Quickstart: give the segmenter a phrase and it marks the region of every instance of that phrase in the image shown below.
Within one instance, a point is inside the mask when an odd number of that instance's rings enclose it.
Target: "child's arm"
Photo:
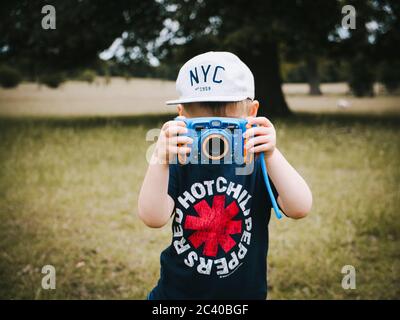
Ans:
[[[178,136],[178,134],[185,134],[187,130],[183,121],[168,121],[163,126],[143,182],[138,201],[138,215],[147,226],[156,228],[164,226],[168,222],[174,207],[174,200],[168,194],[169,170],[168,162],[179,154],[186,154],[190,152],[190,148],[184,145],[193,142],[191,138],[184,136]]]
[[[257,124],[258,126],[247,130],[245,136],[250,137],[255,136],[249,139],[246,145],[247,150],[254,153],[261,152],[265,152],[265,159],[268,173],[279,195],[277,200],[284,213],[289,217],[297,219],[305,217],[311,209],[312,203],[312,194],[307,184],[299,174],[289,163],[276,147],[276,135],[275,130],[271,122],[267,119],[263,117],[248,118],[249,124]]]

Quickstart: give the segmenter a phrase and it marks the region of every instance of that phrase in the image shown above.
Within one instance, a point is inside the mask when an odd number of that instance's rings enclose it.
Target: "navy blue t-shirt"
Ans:
[[[266,265],[268,246],[268,225],[272,206],[263,180],[260,157],[256,157],[253,173],[248,175],[236,175],[236,165],[225,164],[201,165],[192,164],[184,165],[170,165],[168,194],[175,200],[175,207],[172,226],[172,244],[160,254],[161,265],[160,278],[157,285],[151,292],[151,299],[265,299],[267,292]],[[276,191],[272,184],[273,191],[276,197]]]

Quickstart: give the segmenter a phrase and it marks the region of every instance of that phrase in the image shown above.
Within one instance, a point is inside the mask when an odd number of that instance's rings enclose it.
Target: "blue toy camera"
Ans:
[[[241,165],[246,164],[252,161],[252,155],[246,153],[244,146],[246,142],[242,135],[246,130],[247,121],[244,119],[221,117],[200,117],[196,118],[182,119],[186,124],[188,131],[187,135],[193,139],[192,149],[190,154],[186,156],[179,156],[178,160],[180,164],[234,164]]]
[[[186,124],[188,131],[187,135],[193,139],[192,149],[189,155],[185,156],[178,156],[178,160],[180,164],[221,164],[219,163],[242,165],[253,164],[253,153],[247,153],[244,147],[247,140],[242,137],[247,128],[247,120],[235,118],[219,117],[200,117],[196,118],[182,119]],[[264,158],[264,153],[260,153],[262,172],[269,196],[277,218],[281,219],[282,215],[279,209],[270,184],[267,170]]]

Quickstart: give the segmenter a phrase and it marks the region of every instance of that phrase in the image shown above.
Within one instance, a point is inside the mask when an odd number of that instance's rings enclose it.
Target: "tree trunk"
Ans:
[[[306,58],[306,65],[307,75],[309,87],[309,95],[317,96],[322,95],[322,93],[320,89],[320,82],[317,63],[315,56],[310,56]]]
[[[282,82],[280,74],[280,65],[278,53],[278,48],[276,42],[269,42],[267,43],[263,43],[259,55],[251,55],[252,51],[253,50],[249,49],[250,54],[245,61],[253,73],[255,78],[255,97],[260,103],[259,115],[268,117],[275,116],[287,116],[291,114],[291,112],[286,102],[282,89]]]

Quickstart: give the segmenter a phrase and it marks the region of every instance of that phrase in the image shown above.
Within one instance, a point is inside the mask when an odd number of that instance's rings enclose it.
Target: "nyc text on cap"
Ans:
[[[176,100],[167,101],[166,104],[173,105],[181,103],[202,102],[231,102],[244,100],[248,98],[254,100],[254,78],[250,69],[235,55],[229,52],[213,52],[211,51],[194,57],[185,63],[180,70],[176,82],[176,89],[180,97]]]

